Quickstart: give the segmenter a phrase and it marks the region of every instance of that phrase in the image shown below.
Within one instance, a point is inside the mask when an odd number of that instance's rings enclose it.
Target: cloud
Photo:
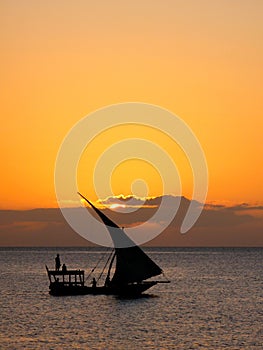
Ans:
[[[142,198],[135,196],[130,195],[128,196],[121,195],[117,196],[108,197],[105,199],[99,199],[98,203],[107,207],[111,207],[111,209],[113,205],[118,204],[122,206],[125,206],[125,208],[139,208],[143,206],[146,207],[156,207],[156,204],[151,203],[151,198]]]
[[[187,234],[181,236],[179,229],[191,202],[186,197],[165,196],[165,205],[174,209],[180,201],[180,206],[171,223],[167,227],[167,219],[165,213],[160,220],[145,224],[145,234],[155,227],[162,227],[164,232],[146,245],[170,246],[263,246],[263,219],[262,205],[252,205],[246,203],[230,206],[215,204],[206,204],[204,210],[194,226]],[[39,209],[19,211],[15,210],[0,210],[0,246],[87,246],[94,245],[87,241],[72,230],[63,217],[59,209]],[[129,206],[134,206],[133,211],[121,212],[109,209],[110,204],[116,203],[116,197],[110,197],[100,203],[107,204],[108,208],[103,209],[105,214],[122,227],[130,227],[144,223],[151,218],[164,198],[160,197],[143,199],[131,197],[117,198],[123,203],[129,203]],[[261,211],[262,215],[254,215],[255,211]],[[92,209],[86,209],[96,217]],[[78,208],[69,208],[65,210],[78,210]],[[194,202],[196,208],[201,204]]]
[[[219,209],[223,209],[231,211],[240,211],[257,210],[263,210],[263,206],[262,204],[254,205],[256,204],[246,203],[242,203],[233,205],[231,204],[227,205],[223,204],[220,204],[206,203],[205,206],[206,209],[215,209],[213,210]]]
[[[184,205],[189,205],[191,201],[182,196],[165,195],[161,196],[153,197],[148,197],[142,198],[130,195],[128,196],[121,195],[117,196],[108,197],[105,199],[99,199],[98,203],[107,207],[111,208],[112,205],[117,204],[123,205],[127,208],[158,208],[161,204],[167,207],[172,208],[176,207],[180,203]],[[202,204],[196,201],[192,201],[197,207]],[[125,213],[125,209],[121,211]],[[118,211],[120,210],[115,210]]]
[[[241,204],[229,207],[226,207],[226,209],[230,210],[239,211],[258,210],[263,210],[263,206],[261,205],[252,205],[248,203],[243,203]]]

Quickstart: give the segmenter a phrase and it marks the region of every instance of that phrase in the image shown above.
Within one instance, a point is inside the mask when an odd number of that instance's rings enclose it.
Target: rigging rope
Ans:
[[[111,259],[112,255],[115,250],[116,249],[113,249],[106,262],[101,273],[98,278],[97,281],[98,282],[102,276],[106,267],[107,266],[110,259]]]
[[[93,267],[90,273],[89,273],[85,280],[86,281],[88,280],[91,275],[95,270],[98,266],[101,261],[108,252],[110,248],[111,247],[108,247],[104,254],[102,254],[100,258],[94,268]],[[112,251],[111,254],[112,256]]]

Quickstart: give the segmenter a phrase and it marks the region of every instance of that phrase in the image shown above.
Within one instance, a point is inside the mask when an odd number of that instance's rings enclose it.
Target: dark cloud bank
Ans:
[[[263,246],[263,216],[252,214],[255,212],[263,211],[263,206],[251,206],[245,203],[231,207],[227,207],[220,205],[206,205],[201,215],[192,229],[183,235],[180,232],[180,227],[190,202],[187,198],[181,197],[166,196],[166,204],[173,208],[177,205],[181,198],[179,209],[170,225],[157,237],[144,245],[151,246],[176,246],[181,247],[210,246],[218,246],[222,247],[226,246],[249,247]],[[0,210],[0,246],[90,246],[94,245],[84,239],[72,230],[63,217],[59,209],[56,208],[52,209],[39,209],[19,211],[17,210]],[[125,227],[134,225],[148,220],[158,208],[162,198],[158,197],[145,201],[145,206],[140,209],[136,208],[142,201],[133,198],[119,199],[118,203],[130,204],[128,210],[133,207],[134,211],[127,213],[127,209],[118,209],[119,212],[107,209],[103,209],[108,216],[119,225]],[[116,203],[116,198],[107,198],[107,204]],[[156,222],[156,224],[164,224],[166,219],[164,214],[162,218],[162,223]],[[76,208],[70,208],[66,210],[79,210]],[[195,206],[199,206],[199,202],[194,202]]]

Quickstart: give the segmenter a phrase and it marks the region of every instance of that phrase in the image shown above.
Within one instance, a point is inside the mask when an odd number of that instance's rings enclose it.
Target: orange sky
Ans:
[[[120,102],[137,101],[155,104],[168,109],[182,118],[192,129],[199,139],[206,154],[209,171],[209,184],[208,201],[241,202],[262,202],[263,154],[262,132],[263,128],[263,83],[263,2],[259,0],[249,1],[211,1],[207,0],[157,1],[104,1],[96,2],[80,1],[76,2],[28,1],[2,1],[0,15],[1,31],[1,104],[1,208],[56,207],[54,188],[54,167],[57,151],[64,137],[73,125],[90,112],[107,105]],[[112,186],[115,194],[129,191],[130,181],[124,184],[121,180],[126,172],[131,177],[132,162],[117,169],[113,175]],[[160,181],[152,169],[143,166],[143,174],[149,181],[149,195],[158,195],[161,190]],[[190,196],[192,183],[185,166],[185,160],[179,155],[177,159],[182,172],[184,195]],[[138,130],[125,130],[126,134],[143,132]],[[169,141],[159,140],[165,149]],[[96,199],[93,192],[91,200]],[[94,153],[93,162],[97,160]],[[135,177],[142,175],[135,173]]]

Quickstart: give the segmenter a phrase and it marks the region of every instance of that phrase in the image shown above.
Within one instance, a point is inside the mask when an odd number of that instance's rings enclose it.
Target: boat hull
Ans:
[[[50,289],[49,293],[54,296],[87,295],[112,295],[136,297],[153,286],[159,282],[153,281],[144,281],[146,282],[130,284],[119,286],[102,286],[94,287],[82,286],[68,285],[66,286],[61,283],[50,283]]]

